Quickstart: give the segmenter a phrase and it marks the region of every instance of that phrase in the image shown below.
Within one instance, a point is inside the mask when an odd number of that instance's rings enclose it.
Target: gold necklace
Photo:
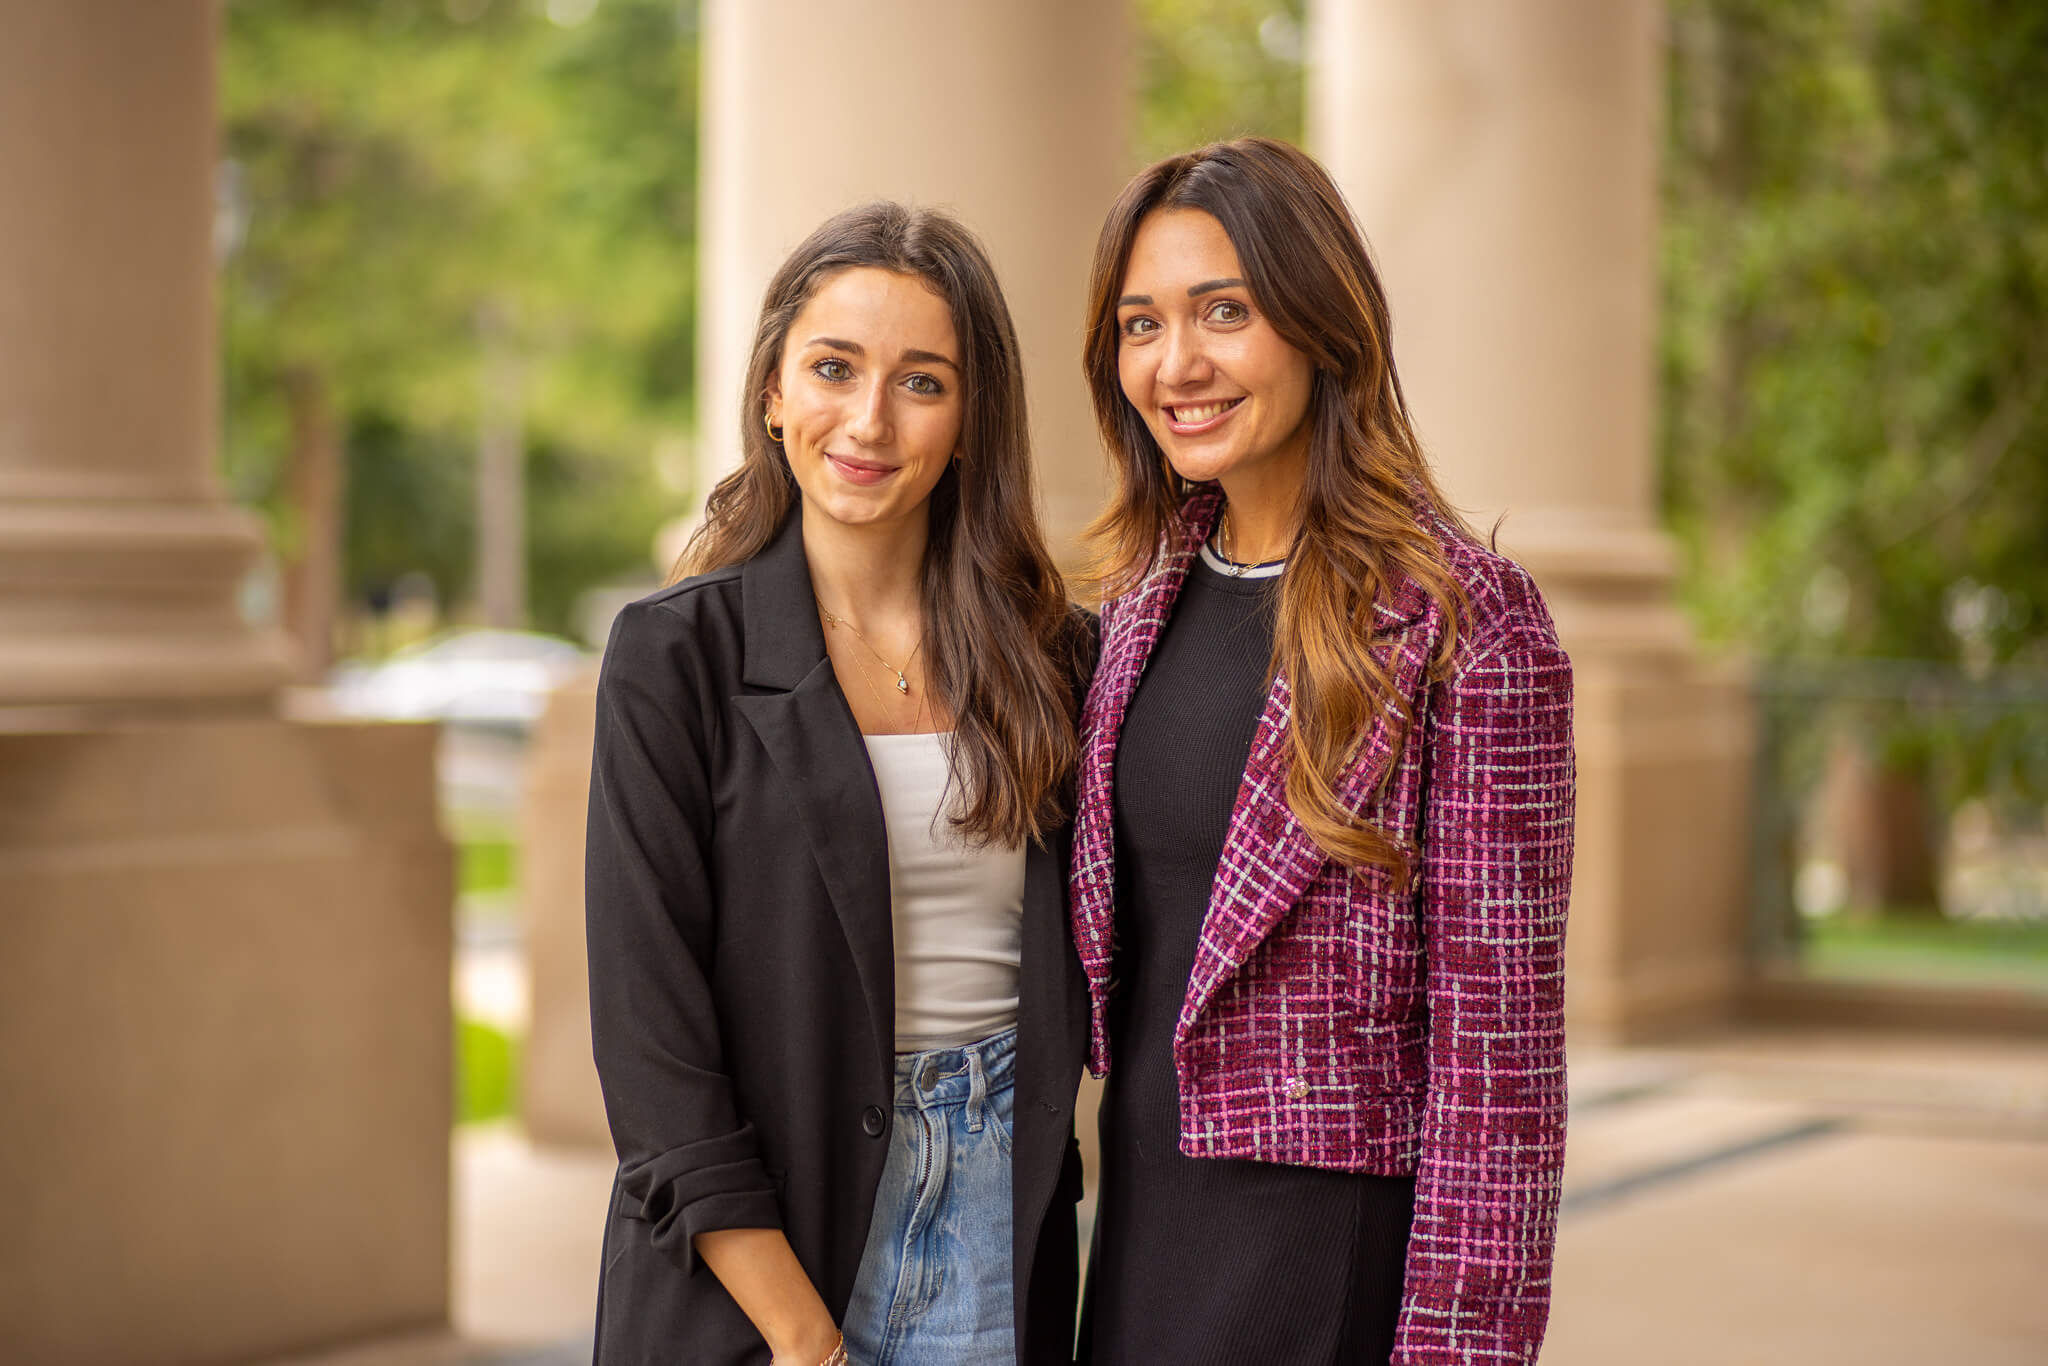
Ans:
[[[886,714],[887,707],[881,694],[874,686],[869,672],[857,657],[855,663],[856,670],[868,692],[875,702],[878,709],[878,715]]]
[[[887,706],[881,694],[874,686],[870,673],[862,662],[856,657],[855,667],[866,689],[875,702],[878,710],[878,715],[886,714]],[[919,733],[925,712],[925,697],[919,695],[910,724],[910,731],[904,733]]]
[[[1250,570],[1268,568],[1275,564],[1284,563],[1284,558],[1270,561],[1252,562],[1240,562],[1235,557],[1229,510],[1227,505],[1218,518],[1218,550],[1225,562],[1232,577],[1241,578]]]
[[[820,606],[819,610],[825,623],[831,627],[844,627],[853,633],[873,656],[896,676],[895,686],[900,694],[908,696],[911,690],[905,670],[897,668],[878,652],[865,635],[849,621]],[[906,668],[913,663],[922,643],[921,639],[906,662]]]
[[[1219,540],[1224,560],[1232,577],[1242,578],[1248,566],[1236,560],[1230,545],[1228,508],[1219,517]]]

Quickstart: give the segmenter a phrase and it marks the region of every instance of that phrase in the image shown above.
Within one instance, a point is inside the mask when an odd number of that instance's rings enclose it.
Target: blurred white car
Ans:
[[[537,721],[551,693],[583,670],[589,655],[569,640],[535,633],[480,629],[454,633],[398,652],[381,663],[343,662],[328,676],[329,702],[342,714],[390,720],[440,720],[455,725],[526,731]]]

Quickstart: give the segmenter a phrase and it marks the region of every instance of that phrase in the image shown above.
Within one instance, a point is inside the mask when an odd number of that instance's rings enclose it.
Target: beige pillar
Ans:
[[[525,913],[531,1011],[521,1087],[522,1115],[529,1137],[546,1144],[608,1148],[610,1139],[594,1064],[589,1020],[587,956],[583,914],[583,832],[589,798],[596,679],[594,672],[556,691],[532,736],[521,817],[521,904]]]
[[[280,636],[244,625],[236,593],[261,544],[253,522],[226,502],[213,471],[216,397],[212,250],[216,12],[205,0],[0,0],[0,1081],[6,1147],[0,1181],[0,1358],[119,1366],[240,1360],[446,1319],[448,1245],[450,851],[434,822],[431,728],[292,724],[276,717],[275,691],[289,663]]]
[[[1661,7],[1643,0],[1320,0],[1311,6],[1309,123],[1312,147],[1336,175],[1371,241],[1393,301],[1395,354],[1425,442],[1450,497],[1483,529],[1505,512],[1499,542],[1538,576],[1578,670],[1579,850],[1569,941],[1568,991],[1575,1024],[1595,1033],[1644,1033],[1725,1013],[1740,983],[1750,716],[1740,686],[1701,663],[1673,597],[1674,551],[1655,521],[1653,451],[1657,182],[1662,80]]]
[[[218,385],[212,290],[213,28],[201,5],[7,2],[0,53],[0,251],[6,277],[0,292],[0,705],[136,701],[246,704],[266,697],[289,672],[284,639],[243,625],[236,590],[261,546],[253,521],[226,501],[214,472]]]
[[[824,217],[851,205],[881,196],[955,211],[987,245],[1016,320],[1029,388],[1036,456],[1054,552],[1071,561],[1075,534],[1101,506],[1102,464],[1079,362],[1088,264],[1102,217],[1128,174],[1129,36],[1124,4],[1091,0],[934,7],[912,0],[821,7],[802,0],[706,0],[703,31],[698,472],[700,494],[736,462],[746,356],[763,291],[775,267]],[[591,734],[588,691],[563,695],[536,739],[526,900],[535,974],[525,1116],[535,1136],[569,1142],[601,1139],[581,964],[580,838]]]

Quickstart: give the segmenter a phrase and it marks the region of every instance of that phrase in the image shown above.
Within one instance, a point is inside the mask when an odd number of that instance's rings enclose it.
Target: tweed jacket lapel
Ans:
[[[1077,779],[1078,796],[1070,884],[1070,916],[1091,999],[1090,1069],[1097,1077],[1108,1071],[1107,1038],[1104,1022],[1114,950],[1114,902],[1113,769],[1124,716],[1154,646],[1173,609],[1191,563],[1213,523],[1222,500],[1218,490],[1196,492],[1182,507],[1182,531],[1164,533],[1150,572],[1133,590],[1103,605],[1102,648],[1082,717],[1083,748]]]
[[[1300,899],[1330,860],[1289,808],[1285,794],[1292,709],[1291,685],[1283,671],[1273,681],[1257,728],[1218,865],[1175,1038],[1178,1047],[1215,996]],[[1404,630],[1427,612],[1430,600],[1418,584],[1406,579],[1390,602],[1379,603],[1375,614],[1388,642],[1376,651],[1408,709],[1418,709],[1429,653],[1425,631]],[[1350,812],[1365,809],[1400,751],[1407,712],[1388,706],[1376,718],[1338,784],[1339,801]]]
[[[1080,767],[1070,912],[1091,998],[1090,1071],[1102,1076],[1109,1066],[1105,1018],[1115,941],[1114,762],[1125,713],[1200,546],[1210,533],[1223,503],[1214,486],[1195,492],[1183,506],[1179,539],[1163,539],[1154,566],[1140,585],[1103,608],[1103,652],[1083,714],[1084,748]],[[1179,1042],[1221,988],[1294,905],[1328,861],[1285,804],[1292,695],[1283,672],[1275,676],[1262,710],[1209,900],[1176,1036]],[[1414,705],[1428,661],[1430,632],[1406,630],[1431,609],[1421,585],[1406,579],[1375,614],[1389,641],[1382,654],[1399,694]],[[1353,810],[1364,806],[1392,763],[1401,740],[1402,717],[1391,712],[1378,717],[1339,786],[1341,800]]]

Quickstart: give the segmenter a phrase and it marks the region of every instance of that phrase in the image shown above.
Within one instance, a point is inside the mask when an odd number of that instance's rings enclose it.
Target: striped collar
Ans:
[[[1197,550],[1203,563],[1216,572],[1232,578],[1251,580],[1265,579],[1277,577],[1284,571],[1286,563],[1285,559],[1250,565],[1241,565],[1225,558],[1214,549],[1208,540],[1204,540]]]

